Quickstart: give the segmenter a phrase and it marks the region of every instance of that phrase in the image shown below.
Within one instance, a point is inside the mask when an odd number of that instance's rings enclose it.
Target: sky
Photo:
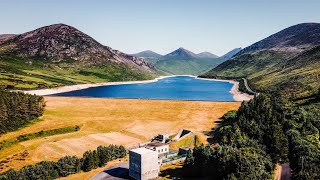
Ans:
[[[70,25],[89,35],[102,44],[127,53],[136,53],[145,50],[152,50],[161,54],[166,54],[178,48],[183,47],[197,53],[207,51],[219,55],[223,55],[234,48],[247,46],[283,29],[296,24],[307,22],[320,22],[320,0],[314,0],[192,0],[70,0],[0,0],[0,34],[18,34],[33,30],[40,27],[52,24],[61,23]]]

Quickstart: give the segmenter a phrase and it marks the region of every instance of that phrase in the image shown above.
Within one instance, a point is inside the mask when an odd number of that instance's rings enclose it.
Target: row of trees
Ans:
[[[29,123],[36,118],[43,114],[45,105],[44,98],[39,96],[21,93],[22,92],[16,92],[0,91],[0,134],[7,133],[5,132],[13,131]]]
[[[18,171],[12,169],[8,171],[0,176],[0,180],[14,180],[21,179],[28,180],[49,179],[53,179],[66,176],[80,172],[82,170],[86,172],[98,167],[102,167],[106,163],[115,159],[122,158],[126,156],[126,149],[122,146],[111,145],[107,146],[100,146],[95,150],[91,151],[91,150],[84,152],[82,159],[75,156],[67,156],[63,157],[56,162],[50,161],[43,161],[39,163],[33,165],[27,166]]]
[[[320,146],[319,139],[320,117],[320,106],[319,102],[303,107],[287,106],[286,101],[275,95],[273,96],[262,94],[250,101],[242,104],[238,111],[230,111],[223,116],[221,126],[214,131],[214,148],[207,146],[194,147],[193,151],[189,151],[184,167],[188,176],[207,176],[217,179],[271,179],[275,164],[279,162],[286,162],[290,161],[290,166],[293,171],[293,179],[320,179]]]

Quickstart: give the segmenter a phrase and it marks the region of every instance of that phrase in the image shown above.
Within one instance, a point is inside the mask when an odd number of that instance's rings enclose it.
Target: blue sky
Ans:
[[[320,22],[320,0],[314,0],[216,0],[95,0],[0,0],[0,15],[1,19],[0,34],[21,33],[32,30],[39,27],[56,23],[64,23],[75,27],[91,36],[103,44],[127,53],[133,53],[149,49],[159,53],[165,54],[179,47],[184,47],[195,52],[207,51],[221,55],[234,48],[247,46],[289,26],[305,22]]]

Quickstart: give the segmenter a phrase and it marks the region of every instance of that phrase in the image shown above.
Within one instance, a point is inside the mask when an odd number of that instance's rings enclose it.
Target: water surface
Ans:
[[[112,85],[105,86],[93,87],[86,89],[78,90],[56,94],[53,96],[76,96],[85,97],[108,98],[120,98],[143,99],[159,99],[182,100],[192,100],[215,101],[234,101],[233,95],[229,92],[234,84],[227,82],[212,81],[200,79],[189,76],[175,76],[162,79],[155,82],[134,84]]]

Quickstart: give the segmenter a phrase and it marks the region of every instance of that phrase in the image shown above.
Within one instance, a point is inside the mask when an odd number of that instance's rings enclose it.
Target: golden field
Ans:
[[[86,98],[56,97],[45,97],[46,105],[46,109],[44,114],[40,121],[14,132],[8,133],[0,137],[0,141],[6,140],[23,134],[64,127],[77,125],[81,126],[80,131],[66,134],[56,135],[44,138],[39,138],[19,143],[10,147],[0,151],[0,160],[9,160],[2,172],[12,168],[18,168],[44,160],[57,160],[61,157],[67,155],[74,155],[81,156],[84,151],[95,148],[100,145],[116,144],[128,147],[136,146],[138,143],[147,141],[159,133],[173,132],[182,129],[188,129],[198,133],[210,130],[215,126],[215,121],[229,110],[234,110],[239,108],[240,102],[215,102],[193,101],[150,100],[120,99]],[[16,155],[25,151],[29,152],[22,160]]]

